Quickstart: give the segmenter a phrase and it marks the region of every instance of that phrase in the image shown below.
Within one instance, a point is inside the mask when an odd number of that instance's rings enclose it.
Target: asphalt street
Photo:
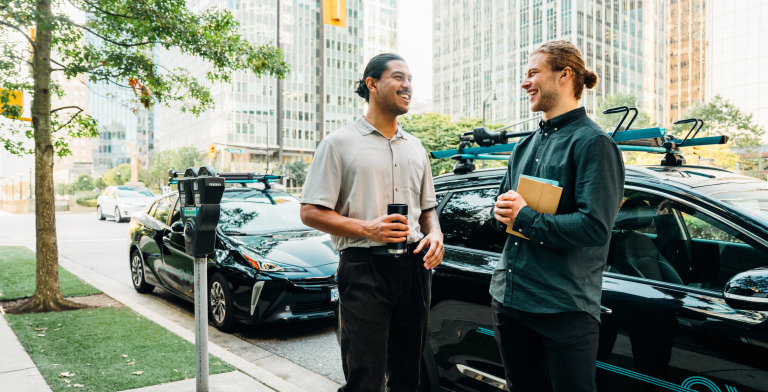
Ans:
[[[128,222],[117,223],[110,219],[99,221],[94,213],[56,213],[58,249],[60,255],[81,265],[109,277],[126,286],[132,287],[128,261],[127,238]],[[344,383],[339,347],[336,341],[332,319],[287,324],[241,327],[234,335],[252,344],[262,348],[339,383]],[[34,248],[35,240],[35,214],[11,214],[0,211],[0,246],[30,246]],[[154,292],[146,295],[187,312],[193,316],[194,309],[192,304],[175,296],[160,288],[156,288]]]

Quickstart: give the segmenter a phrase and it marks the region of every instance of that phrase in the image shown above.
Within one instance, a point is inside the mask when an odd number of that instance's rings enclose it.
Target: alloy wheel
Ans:
[[[132,279],[135,286],[139,287],[143,281],[143,272],[142,263],[140,257],[136,253],[131,262],[131,269]]]
[[[222,287],[218,281],[212,282],[210,293],[210,302],[211,312],[217,324],[221,324],[224,320],[226,315],[226,305],[224,293]]]

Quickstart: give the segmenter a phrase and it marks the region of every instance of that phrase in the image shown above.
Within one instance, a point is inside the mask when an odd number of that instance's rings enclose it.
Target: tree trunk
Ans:
[[[51,115],[51,59],[52,31],[46,29],[43,22],[37,24],[35,41],[37,45],[34,51],[32,70],[34,81],[34,90],[31,113],[34,126],[36,198],[36,287],[34,295],[31,300],[19,308],[17,312],[44,312],[83,308],[84,306],[64,299],[61,292],[59,280],[54,187],[53,178],[54,148],[52,142]],[[50,0],[37,0],[37,11],[48,17],[52,16]]]

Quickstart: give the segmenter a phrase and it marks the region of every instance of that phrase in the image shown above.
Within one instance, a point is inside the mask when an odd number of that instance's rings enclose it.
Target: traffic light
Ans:
[[[208,157],[216,159],[216,145],[214,144],[210,144],[209,147]]]
[[[694,152],[692,153],[697,156],[698,156],[700,152],[700,147],[698,147],[694,146],[693,149]]]
[[[329,25],[343,28],[347,28],[346,18],[346,0],[323,0],[323,19],[324,23]]]

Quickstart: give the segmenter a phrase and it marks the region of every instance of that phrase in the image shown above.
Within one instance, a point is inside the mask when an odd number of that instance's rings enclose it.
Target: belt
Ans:
[[[412,255],[419,243],[415,242],[407,245],[407,249],[405,253],[395,254],[389,253],[388,249],[386,245],[382,246],[374,246],[366,248],[364,247],[349,247],[341,250],[342,253],[345,252],[360,254],[367,254],[381,256],[400,257],[398,256]]]

